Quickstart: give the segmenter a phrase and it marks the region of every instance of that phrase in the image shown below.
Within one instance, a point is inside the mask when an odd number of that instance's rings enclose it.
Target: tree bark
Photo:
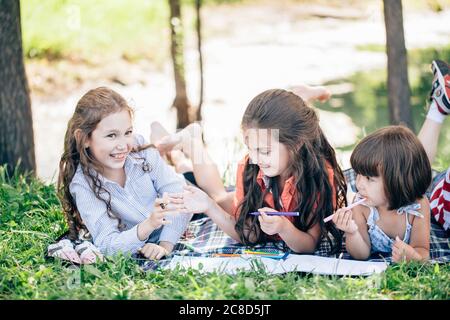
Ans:
[[[196,113],[196,121],[202,121],[202,108],[204,96],[204,86],[203,63],[202,46],[201,23],[201,10],[202,0],[195,0],[196,14],[197,19],[196,23],[197,41],[197,46],[199,57],[200,84],[199,102]]]
[[[21,28],[20,17],[20,2],[17,0],[0,0],[0,164],[7,164],[9,173],[12,173],[20,160],[20,166],[17,167],[18,172],[33,171],[35,174],[36,168],[31,103],[23,59]]]
[[[403,26],[402,5],[401,0],[383,0],[384,4],[384,14],[386,30],[386,41],[388,68],[388,100],[390,115],[390,120],[391,124],[403,124],[414,130],[412,119],[410,100],[410,90],[408,78],[407,61],[407,57],[405,43]]]
[[[174,72],[176,95],[172,105],[177,109],[177,128],[180,129],[185,127],[191,122],[190,119],[191,105],[188,99],[187,94],[185,76],[185,71],[183,45],[183,29],[181,15],[180,0],[169,0],[170,12],[171,43],[171,54]]]

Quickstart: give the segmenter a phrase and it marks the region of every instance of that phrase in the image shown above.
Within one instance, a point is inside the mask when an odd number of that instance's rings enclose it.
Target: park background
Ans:
[[[178,273],[144,274],[125,257],[117,257],[113,262],[73,269],[45,261],[43,256],[46,246],[67,228],[54,189],[66,126],[79,98],[90,88],[106,85],[121,93],[136,111],[135,131],[149,138],[151,121],[159,121],[174,133],[177,128],[177,110],[172,106],[176,93],[171,52],[169,1],[161,0],[76,0],[21,0],[20,5],[23,55],[31,103],[37,178],[30,180],[16,172],[11,178],[4,168],[0,170],[1,182],[0,197],[0,298],[195,298],[239,298],[295,299],[302,298],[449,299],[448,266],[401,265],[392,267],[385,274],[361,279],[317,277],[301,277],[291,274],[283,277],[244,273],[234,277],[219,275],[201,277],[194,272]],[[324,131],[337,152],[339,162],[344,169],[348,168],[351,151],[364,135],[390,123],[389,115],[387,81],[386,33],[382,0],[355,1],[261,0],[204,0],[201,10],[203,76],[202,121],[205,141],[212,157],[218,164],[226,183],[234,184],[235,165],[245,152],[240,135],[240,119],[249,101],[261,91],[271,88],[285,88],[302,83],[328,86],[333,95],[327,103],[314,103]],[[403,0],[403,22],[408,65],[412,124],[417,133],[425,116],[432,76],[430,66],[432,59],[450,60],[450,0]],[[181,1],[184,44],[184,69],[187,97],[194,108],[200,101],[199,55],[197,45],[195,0]],[[450,165],[450,130],[447,118],[440,138],[438,157],[432,167],[440,171]]]

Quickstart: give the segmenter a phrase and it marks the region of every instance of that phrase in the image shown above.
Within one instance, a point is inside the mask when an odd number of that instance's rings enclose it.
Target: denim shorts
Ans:
[[[146,241],[146,243],[157,243],[161,234],[163,228],[161,226],[160,228],[155,230],[151,233],[149,237]]]

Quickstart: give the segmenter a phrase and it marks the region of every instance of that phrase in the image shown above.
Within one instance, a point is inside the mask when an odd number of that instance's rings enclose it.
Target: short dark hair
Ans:
[[[357,174],[373,177],[381,176],[383,181],[385,193],[389,203],[389,210],[394,210],[414,202],[418,199],[422,198],[431,182],[432,176],[430,163],[423,146],[419,140],[411,130],[403,126],[388,126],[378,130],[362,139],[353,152],[350,159],[351,165]]]

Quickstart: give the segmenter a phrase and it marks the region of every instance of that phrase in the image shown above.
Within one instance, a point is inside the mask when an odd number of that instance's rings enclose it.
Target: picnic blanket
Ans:
[[[284,252],[282,242],[270,242],[263,246],[247,247],[240,244],[227,235],[209,218],[205,217],[191,222],[183,236],[174,248],[173,252],[169,256],[162,260],[158,261],[151,261],[141,258],[136,255],[134,257],[142,266],[145,271],[168,268],[174,265],[170,265],[172,258],[181,256],[200,257],[214,257],[216,253],[237,254],[241,254],[247,250],[260,251],[266,253],[280,254]],[[448,232],[443,229],[441,225],[431,218],[430,243],[430,262],[435,263],[444,263],[450,261],[450,244]],[[328,257],[347,260],[353,260],[345,248],[345,237],[340,251],[333,255],[328,254],[331,250],[331,245],[326,239],[322,240],[313,256]],[[357,193],[356,184],[356,174],[353,169],[346,169],[344,173],[348,189]],[[388,255],[384,255],[377,253],[371,256],[368,260],[370,262],[381,262],[390,263],[392,258]],[[433,188],[436,181],[433,181],[430,190]]]
[[[241,254],[248,250],[265,253],[282,254],[284,250],[281,242],[270,242],[263,246],[259,245],[252,247],[248,247],[238,243],[219,229],[217,225],[209,218],[205,217],[191,222],[188,227],[184,235],[176,245],[172,253],[164,259],[158,261],[148,260],[135,255],[133,257],[141,266],[146,271],[153,271],[159,269],[169,269],[175,266],[170,264],[173,258],[179,259],[178,256],[198,258],[211,258],[212,263],[214,258],[218,254]],[[430,252],[431,262],[438,263],[450,262],[450,252],[449,239],[445,237],[445,232],[440,225],[436,223],[431,223],[431,237]],[[318,247],[312,256],[321,257],[328,257],[336,259],[349,260],[354,261],[346,251],[344,241],[340,252],[333,255],[329,254],[331,248],[328,241],[323,240]],[[384,256],[380,254],[373,254],[368,261],[369,263],[383,262],[387,264],[391,262],[390,256]],[[329,274],[328,272],[321,272],[315,269],[316,273]],[[374,268],[374,273],[381,268]],[[298,256],[291,253],[291,256]],[[300,271],[303,266],[299,266]],[[206,260],[202,260],[203,264]]]
[[[159,268],[172,268],[171,262],[174,258],[179,260],[179,256],[197,258],[213,258],[215,254],[219,253],[226,254],[240,254],[247,250],[260,251],[264,253],[283,254],[286,250],[282,242],[270,242],[263,246],[261,245],[249,248],[238,243],[219,229],[217,225],[208,217],[204,217],[199,219],[191,221],[187,229],[180,240],[175,246],[173,251],[170,255],[159,261],[150,261],[136,254],[132,256],[142,267],[146,271],[156,270]],[[434,218],[431,218],[430,247],[430,261],[434,263],[445,263],[450,261],[450,249],[449,232],[444,230],[441,225],[436,222]],[[335,255],[330,255],[331,247],[330,243],[324,239],[319,245],[317,249],[312,256],[352,261],[352,259],[345,249],[345,240],[340,250]],[[356,181],[356,173],[351,169],[343,171],[350,191],[356,192],[355,179]],[[391,256],[383,256],[379,254],[373,254],[368,261],[374,263],[378,262],[391,263]],[[67,239],[67,233],[56,240]],[[319,260],[309,257],[310,261],[320,261]],[[297,261],[307,261],[305,260],[297,259]],[[290,253],[290,256],[298,256]],[[376,267],[374,272],[380,268]],[[430,189],[434,186],[431,184]],[[292,267],[289,271],[293,271]]]

